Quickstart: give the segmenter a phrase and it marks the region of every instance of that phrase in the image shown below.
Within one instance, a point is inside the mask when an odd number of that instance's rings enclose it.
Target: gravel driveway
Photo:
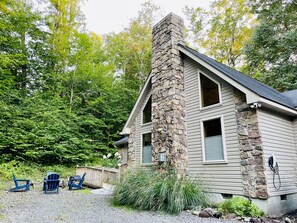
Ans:
[[[127,223],[131,222],[136,223],[172,223],[176,222],[180,223],[219,222],[223,222],[217,219],[203,219],[191,214],[187,212],[182,212],[179,216],[174,216],[160,213],[135,211],[133,210],[111,206],[108,201],[111,195],[105,195],[86,193],[79,191],[70,191],[67,189],[61,189],[59,194],[44,194],[41,188],[35,188],[27,192],[0,192],[0,222],[9,223],[23,222],[50,223],[64,222],[97,223]]]

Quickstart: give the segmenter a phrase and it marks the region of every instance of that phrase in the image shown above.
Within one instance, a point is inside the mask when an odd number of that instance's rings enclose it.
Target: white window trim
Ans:
[[[152,116],[151,118],[151,122],[143,123],[143,112],[149,100],[152,96],[153,95],[149,94],[145,101],[143,108],[142,106],[141,115],[141,126],[146,126],[151,125],[152,121]],[[151,110],[151,116],[153,112]],[[152,106],[151,107],[152,109]]]
[[[141,156],[140,160],[140,164],[143,166],[149,166],[153,165],[153,161],[152,163],[143,163],[143,135],[151,133],[149,134],[152,134],[152,132],[148,131],[150,132],[145,132],[141,133],[141,147],[140,156]]]
[[[200,119],[201,133],[202,150],[203,160],[203,164],[214,164],[227,163],[227,157],[226,146],[225,137],[224,124],[224,120],[223,115],[219,115],[221,116],[216,116],[209,118],[201,120]],[[212,120],[220,118],[221,125],[222,139],[223,149],[223,153],[224,159],[222,160],[206,160],[205,157],[205,152],[204,131],[204,127],[203,122]]]
[[[221,84],[219,82],[212,78],[210,76],[199,70],[198,71],[198,76],[199,92],[199,102],[200,110],[203,110],[211,108],[222,105],[222,99]],[[211,105],[204,107],[202,105],[202,92],[201,81],[200,76],[201,74],[205,76],[217,84],[219,89],[218,88],[219,94],[219,103]]]

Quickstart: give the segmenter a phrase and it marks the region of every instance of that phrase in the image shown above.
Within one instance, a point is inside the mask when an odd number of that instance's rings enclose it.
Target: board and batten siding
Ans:
[[[240,155],[238,143],[236,118],[235,115],[235,109],[233,87],[223,80],[201,66],[196,62],[187,57],[186,57],[184,62],[185,70],[185,84],[186,106],[187,137],[189,161],[189,170],[190,176],[197,176],[202,177],[204,181],[207,185],[211,192],[218,193],[243,195],[242,179],[240,165]],[[224,121],[224,127],[226,151],[227,163],[217,164],[203,164],[203,158],[201,136],[201,130],[200,121],[217,116],[222,116]],[[221,88],[222,104],[214,107],[200,110],[199,99],[200,101],[199,95],[200,93],[198,79],[198,70],[220,83]]]
[[[149,123],[142,124],[142,112],[148,100],[151,95],[151,91],[147,91],[149,92],[145,92],[146,96],[144,100],[143,99],[142,104],[137,112],[136,121],[136,145],[135,156],[135,160],[137,164],[141,164],[142,162],[142,135],[146,133],[150,133],[152,129],[152,124],[151,122]]]
[[[275,196],[288,194],[297,192],[296,178],[297,158],[297,149],[294,137],[294,133],[293,129],[295,124],[295,135],[296,133],[296,125],[290,118],[280,115],[276,113],[272,113],[263,109],[257,109],[260,129],[262,137],[263,144],[263,148],[265,160],[265,165],[266,169],[265,171],[267,178],[269,194],[271,196]],[[281,188],[278,190],[276,190],[273,184],[273,173],[268,165],[268,159],[273,153],[278,164],[281,183]],[[275,181],[277,187],[278,185],[278,178],[279,177],[275,176]]]

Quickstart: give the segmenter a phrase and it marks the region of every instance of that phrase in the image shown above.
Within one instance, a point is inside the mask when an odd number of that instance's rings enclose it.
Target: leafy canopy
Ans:
[[[297,5],[295,1],[278,1],[252,1],[254,4],[254,12],[258,14],[259,24],[256,28],[251,39],[249,41],[244,48],[247,64],[245,71],[250,75],[271,86],[281,91],[297,89],[297,12]]]
[[[194,41],[198,46],[199,50],[203,51],[208,55],[221,62],[232,67],[239,67],[243,64],[241,51],[244,42],[248,39],[251,34],[251,28],[255,21],[253,14],[250,13],[250,7],[247,5],[245,0],[219,0],[211,2],[209,11],[201,8],[185,7],[184,11],[190,22],[190,31],[194,36]]]

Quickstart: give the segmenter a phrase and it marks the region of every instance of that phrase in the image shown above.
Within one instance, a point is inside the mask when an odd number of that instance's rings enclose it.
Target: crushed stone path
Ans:
[[[15,193],[0,191],[0,222],[7,223],[17,223],[21,222],[32,223],[74,223],[78,222],[89,223],[171,223],[177,222],[180,223],[223,222],[223,220],[215,219],[206,219],[200,218],[185,211],[178,215],[177,216],[160,213],[140,211],[131,210],[126,208],[114,207],[109,203],[110,194],[98,193],[85,193],[88,191],[70,191],[65,188],[60,190],[60,194],[44,194],[41,188],[34,188],[27,192],[13,192]]]

